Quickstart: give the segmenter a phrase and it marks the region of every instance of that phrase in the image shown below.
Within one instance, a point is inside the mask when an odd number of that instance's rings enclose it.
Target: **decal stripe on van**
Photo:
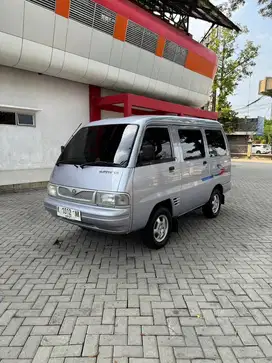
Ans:
[[[212,175],[210,176],[208,176],[201,179],[202,181],[206,181],[214,178],[213,177]]]
[[[223,167],[218,174],[217,172],[217,174],[208,176],[201,179],[203,182],[214,178],[214,177],[219,176],[225,173],[225,169]]]

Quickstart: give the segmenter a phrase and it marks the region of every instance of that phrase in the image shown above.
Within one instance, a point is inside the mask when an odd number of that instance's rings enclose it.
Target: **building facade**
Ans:
[[[0,0],[0,186],[44,181],[48,180],[55,161],[59,154],[61,145],[65,144],[70,136],[80,123],[86,124],[91,121],[92,107],[90,91],[94,85],[100,89],[100,97],[123,93],[130,93],[177,104],[200,108],[207,102],[217,65],[216,55],[202,45],[193,40],[189,34],[166,23],[128,0]],[[103,111],[100,117],[115,117],[119,114],[108,111]]]

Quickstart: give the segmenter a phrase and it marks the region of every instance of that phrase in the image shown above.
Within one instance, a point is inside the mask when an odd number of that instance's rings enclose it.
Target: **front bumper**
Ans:
[[[55,217],[59,218],[69,223],[77,225],[85,228],[103,232],[118,234],[126,234],[130,232],[131,228],[131,208],[106,208],[90,205],[82,204],[60,199],[47,196],[44,202],[45,209]],[[59,217],[57,214],[57,208],[58,206],[70,208],[77,210],[81,212],[81,221],[76,221],[64,218]]]

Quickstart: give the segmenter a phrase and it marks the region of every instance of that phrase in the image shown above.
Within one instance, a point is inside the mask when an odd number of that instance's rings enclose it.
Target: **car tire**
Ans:
[[[222,201],[222,194],[220,190],[218,189],[214,189],[208,202],[208,203],[203,206],[202,211],[203,209],[203,214],[208,218],[216,218],[219,214],[221,209]]]
[[[256,154],[260,154],[262,153],[258,150],[257,152],[256,150]]]
[[[152,213],[146,226],[143,232],[143,241],[146,246],[151,249],[159,249],[165,246],[168,241],[172,231],[172,217],[170,212],[167,208],[163,207],[159,207]]]

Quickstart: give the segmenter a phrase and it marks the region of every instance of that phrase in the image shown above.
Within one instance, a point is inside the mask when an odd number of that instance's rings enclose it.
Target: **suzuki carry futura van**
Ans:
[[[215,121],[184,117],[168,116],[137,116],[125,118],[104,120],[90,123],[76,132],[62,150],[52,173],[48,188],[48,195],[45,200],[45,208],[54,216],[83,228],[109,233],[124,234],[139,230],[143,230],[143,240],[149,248],[158,249],[166,245],[171,233],[177,226],[177,218],[191,211],[202,207],[204,215],[209,218],[217,217],[225,200],[225,193],[231,189],[231,161],[227,139],[220,124]]]

